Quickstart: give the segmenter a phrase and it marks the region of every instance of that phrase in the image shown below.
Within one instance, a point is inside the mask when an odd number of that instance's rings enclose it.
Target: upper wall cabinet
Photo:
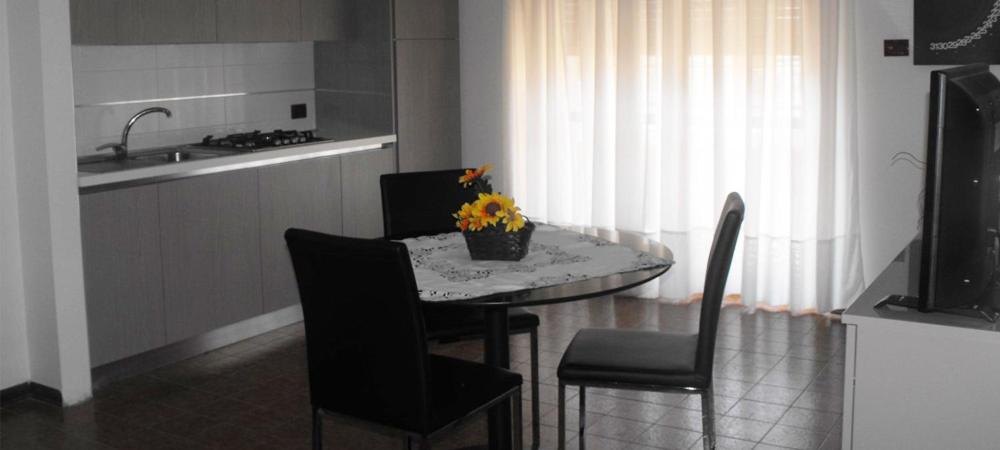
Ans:
[[[117,44],[117,0],[70,0],[71,14],[71,39],[73,44],[88,45]]]
[[[458,0],[395,0],[395,35],[397,39],[458,39]]]
[[[301,41],[331,41],[344,39],[347,34],[347,25],[346,18],[349,13],[349,5],[343,0],[301,0]]]
[[[218,22],[218,38],[220,42],[296,41],[301,38],[301,15],[300,0],[217,0],[218,8],[221,13]]]
[[[155,44],[215,42],[217,37],[216,32],[216,3],[210,0],[119,0],[117,8],[117,44]]]
[[[69,0],[71,11],[71,25],[72,43],[76,45],[114,45],[225,42],[311,41],[328,41],[345,39],[355,11],[354,0]]]

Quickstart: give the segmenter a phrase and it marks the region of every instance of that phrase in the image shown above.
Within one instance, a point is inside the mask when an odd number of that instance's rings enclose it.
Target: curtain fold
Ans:
[[[742,193],[747,204],[747,215],[727,289],[751,307],[789,308],[795,312],[824,311],[844,306],[863,289],[858,214],[852,0],[509,0],[506,77],[507,120],[505,148],[510,192],[530,218],[551,223],[597,226],[641,233],[663,241],[673,249],[678,263],[660,282],[640,288],[640,295],[682,300],[700,292],[719,207],[730,190]]]

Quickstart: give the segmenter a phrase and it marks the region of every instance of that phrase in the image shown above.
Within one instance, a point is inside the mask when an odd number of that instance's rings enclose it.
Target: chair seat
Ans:
[[[657,386],[671,388],[706,388],[711,381],[695,372],[698,335],[682,335],[639,330],[597,329],[583,329],[578,332],[565,352],[558,368],[558,379],[569,384],[581,383],[592,384],[602,383]]]
[[[431,430],[419,430],[429,434],[465,416],[522,384],[522,376],[517,373],[479,363],[430,354],[428,356],[429,376],[431,387]]]
[[[436,306],[423,309],[428,339],[442,341],[462,339],[474,336],[481,336],[485,334],[485,316],[482,308],[477,308],[449,306]],[[539,326],[540,320],[538,316],[522,308],[509,308],[508,313],[509,331],[513,334],[528,332]]]

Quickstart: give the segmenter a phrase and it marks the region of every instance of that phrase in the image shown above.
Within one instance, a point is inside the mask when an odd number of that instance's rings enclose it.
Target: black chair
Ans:
[[[715,234],[708,264],[701,307],[699,330],[697,334],[675,334],[638,330],[598,329],[584,329],[579,331],[566,350],[558,367],[559,387],[559,449],[565,448],[565,391],[567,385],[579,386],[579,448],[584,449],[585,405],[585,389],[589,386],[636,390],[696,392],[701,393],[702,405],[704,444],[706,448],[715,448],[714,415],[712,380],[715,340],[724,290],[744,214],[744,204],[738,193],[730,193],[726,201]]]
[[[380,178],[385,239],[395,240],[457,231],[452,213],[458,210],[462,204],[474,201],[478,196],[473,190],[462,187],[458,182],[459,177],[464,174],[466,169],[386,174]],[[424,310],[428,338],[440,342],[452,342],[471,339],[481,339],[485,334],[485,319],[483,309],[442,305],[435,305]],[[532,410],[532,431],[533,445],[536,449],[540,441],[540,421],[537,329],[540,323],[539,317],[521,308],[509,308],[509,334],[530,333]]]
[[[520,449],[520,387],[523,379],[520,374],[478,363],[429,354],[417,289],[406,245],[395,242],[346,238],[290,228],[285,234],[297,279],[304,316],[311,406],[313,410],[313,448],[322,449],[322,414],[342,415],[401,431],[409,447],[417,443],[421,449],[427,449],[431,438],[474,414],[509,399],[513,402],[514,444]]]

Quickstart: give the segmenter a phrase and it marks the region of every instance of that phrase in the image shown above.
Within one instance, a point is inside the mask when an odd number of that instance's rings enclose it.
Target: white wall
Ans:
[[[11,95],[13,142],[24,298],[30,380],[61,390],[65,403],[76,403],[89,397],[91,388],[89,351],[83,283],[77,183],[68,0],[6,0],[7,20],[3,28],[7,33]]]
[[[855,0],[858,54],[859,124],[859,141],[860,189],[863,255],[866,281],[870,283],[917,233],[920,209],[919,195],[923,187],[923,173],[907,163],[890,164],[892,155],[901,151],[911,152],[923,161],[926,153],[926,134],[930,72],[939,66],[915,66],[911,57],[882,57],[883,39],[908,39],[913,40],[913,0]],[[1000,68],[993,66],[994,73],[1000,74]]]
[[[462,162],[465,167],[476,167],[489,163],[494,164],[493,183],[495,190],[504,192],[503,128],[506,119],[503,99],[504,55],[505,1],[493,0],[461,0],[459,6],[462,134]]]
[[[0,362],[0,390],[28,381],[30,376],[28,357],[21,261],[20,232],[11,120],[8,47],[5,26],[0,29]],[[6,0],[0,0],[0,24],[6,24]]]

